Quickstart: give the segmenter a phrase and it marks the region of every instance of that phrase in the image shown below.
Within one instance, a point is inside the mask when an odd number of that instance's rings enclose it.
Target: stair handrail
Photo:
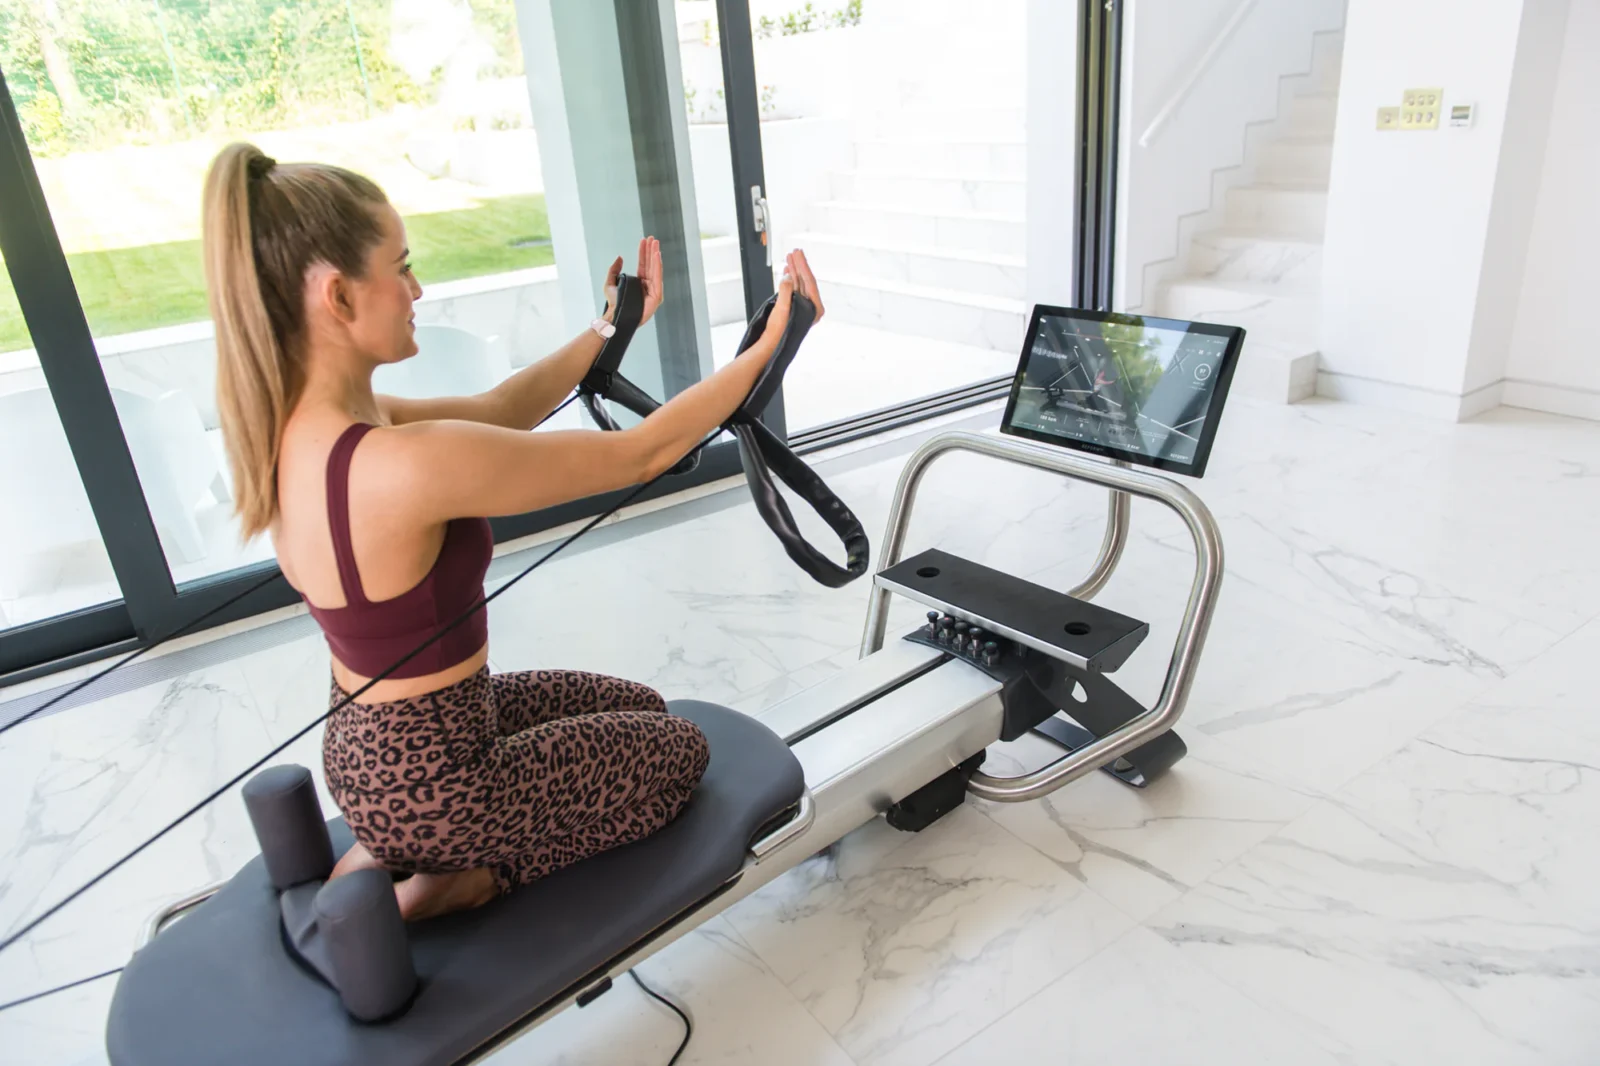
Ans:
[[[1149,147],[1206,72],[1255,4],[1257,0],[1241,0],[1239,5],[1203,53],[1178,88],[1161,108],[1138,139],[1138,143],[1141,148]]]

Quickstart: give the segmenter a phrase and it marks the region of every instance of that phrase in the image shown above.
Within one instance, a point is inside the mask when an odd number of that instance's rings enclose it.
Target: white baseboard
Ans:
[[[1318,372],[1316,391],[1320,396],[1403,411],[1448,421],[1466,421],[1500,405],[1590,420],[1600,421],[1600,390],[1507,378],[1478,387],[1465,395],[1330,371],[1323,369]]]
[[[1503,404],[1504,380],[1489,383],[1459,397],[1456,421],[1466,421]]]
[[[1600,421],[1600,391],[1595,390],[1508,378],[1503,383],[1502,403],[1507,406],[1591,420]]]
[[[1330,371],[1323,369],[1318,371],[1316,391],[1318,395],[1339,400],[1399,410],[1445,421],[1463,421],[1499,404],[1500,382],[1483,387],[1465,395]]]

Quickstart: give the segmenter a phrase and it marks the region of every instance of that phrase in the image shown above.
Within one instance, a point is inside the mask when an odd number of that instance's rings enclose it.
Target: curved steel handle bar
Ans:
[[[1046,450],[1008,438],[974,434],[963,431],[947,431],[928,440],[912,455],[900,477],[892,503],[878,568],[883,570],[901,561],[910,515],[922,478],[935,459],[952,450],[974,451],[1023,465],[1048,469],[1084,480],[1099,480],[1079,473],[1077,466],[1069,471],[1050,464],[1049,460],[1072,454]],[[1109,484],[1107,524],[1098,557],[1088,576],[1067,594],[1088,601],[1105,586],[1118,564],[1127,541],[1131,499],[1125,491]],[[872,592],[860,654],[863,658],[881,649],[885,641],[890,591],[877,588]],[[1079,460],[1092,471],[1103,469],[1106,464],[1093,460]],[[1121,470],[1131,469],[1128,463],[1118,460],[1110,464]],[[999,446],[1000,452],[986,447],[991,444]]]
[[[800,796],[794,818],[784,825],[751,845],[749,850],[755,862],[759,863],[803,834],[812,826],[816,818],[815,802],[810,789],[806,788]]]
[[[1113,489],[1109,492],[1107,522],[1098,558],[1088,577],[1067,594],[1085,600],[1091,600],[1109,580],[1119,562],[1127,541],[1131,504],[1131,497],[1124,491]],[[1130,465],[1118,459],[1113,465],[1126,469]]]
[[[136,944],[136,950],[142,948],[151,942],[174,917],[206,901],[226,885],[228,881],[219,881],[173,901],[164,906],[146,922]]]
[[[999,778],[980,772],[973,775],[968,790],[982,798],[1009,803],[1036,799],[1112,761],[1173,727],[1184,708],[1214,609],[1223,570],[1223,551],[1219,529],[1205,504],[1186,487],[1166,477],[1089,458],[1071,452],[1050,450],[1009,438],[949,430],[928,440],[913,454],[901,476],[891,508],[880,569],[898,563],[917,487],[931,461],[951,451],[967,451],[1027,466],[1048,470],[1113,490],[1111,519],[1094,572],[1072,595],[1086,598],[1081,590],[1099,591],[1116,565],[1126,539],[1128,493],[1155,500],[1174,510],[1188,527],[1196,548],[1195,574],[1161,692],[1155,707],[1101,738],[1032,773],[1013,778]],[[884,643],[890,590],[875,587],[871,594],[862,648],[863,656],[879,650]]]

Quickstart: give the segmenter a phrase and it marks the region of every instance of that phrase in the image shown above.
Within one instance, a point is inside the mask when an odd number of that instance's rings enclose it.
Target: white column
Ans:
[[[625,47],[656,49],[656,35],[630,24],[626,42],[619,30],[616,4],[603,1],[519,0],[518,19],[533,117],[538,132],[553,248],[562,284],[563,307],[570,333],[579,330],[603,310],[603,273],[619,254],[630,274],[635,270],[639,239],[651,231],[681,247],[664,247],[669,305],[633,341],[624,367],[630,379],[659,399],[665,390],[658,325],[669,323],[674,346],[695,349],[670,353],[679,369],[672,377],[681,381],[686,361],[703,375],[711,371],[711,344],[676,36],[676,21],[672,0],[656,0],[660,53],[653,56],[625,57]]]
[[[1498,403],[1523,267],[1569,0],[1502,0],[1465,5],[1456,0],[1350,0],[1326,225],[1321,316],[1319,393],[1452,419],[1467,418]],[[1455,104],[1475,105],[1474,126],[1418,132],[1380,132],[1375,128],[1377,107],[1400,104],[1405,88],[1443,87],[1444,114]]]

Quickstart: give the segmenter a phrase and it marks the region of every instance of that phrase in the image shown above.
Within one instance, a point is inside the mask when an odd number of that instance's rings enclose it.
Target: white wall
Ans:
[[[1314,33],[1336,30],[1343,22],[1343,0],[1257,0],[1160,131],[1142,148],[1138,141],[1240,7],[1243,0],[1133,0],[1124,13],[1123,82],[1119,171],[1118,305],[1132,310],[1144,305],[1148,268],[1180,255],[1179,219],[1212,206],[1216,171],[1244,162],[1247,125],[1273,120],[1278,112],[1282,77],[1311,71]]]
[[[1515,303],[1527,212],[1516,200],[1531,196],[1551,80],[1539,68],[1554,66],[1566,0],[1350,0],[1324,248],[1319,392],[1451,418],[1468,417],[1498,401],[1497,360],[1503,357]],[[1399,103],[1405,88],[1443,86],[1444,104],[1475,103],[1478,115],[1474,127],[1413,133],[1376,131],[1376,108]]]
[[[1551,103],[1542,174],[1534,208],[1506,370],[1505,403],[1600,419],[1600,361],[1592,341],[1593,306],[1600,290],[1600,127],[1600,1],[1572,0],[1557,76],[1556,92]]]
[[[1551,106],[1568,15],[1569,0],[1526,0],[1517,43],[1477,298],[1476,314],[1460,391],[1468,398],[1484,392],[1482,404],[1499,398],[1497,387],[1505,375],[1537,196],[1544,168]]]

